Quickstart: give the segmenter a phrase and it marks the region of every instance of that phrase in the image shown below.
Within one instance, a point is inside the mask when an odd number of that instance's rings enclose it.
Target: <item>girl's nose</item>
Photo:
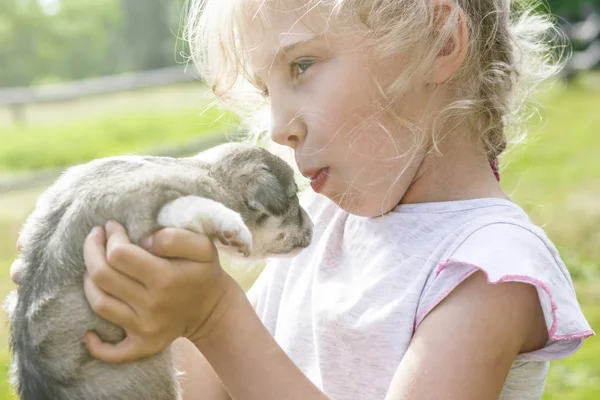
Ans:
[[[272,103],[271,108],[271,120],[270,135],[273,141],[281,145],[289,146],[294,149],[303,141],[306,135],[306,128],[302,116],[297,113],[292,111],[290,107],[282,106],[283,105],[277,106]]]

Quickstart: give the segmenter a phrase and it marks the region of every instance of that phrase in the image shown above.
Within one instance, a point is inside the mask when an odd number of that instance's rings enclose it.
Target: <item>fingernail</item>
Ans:
[[[153,241],[153,237],[152,235],[142,240],[142,246],[147,250],[149,250],[152,246]]]
[[[106,222],[105,225],[105,229],[108,230],[111,223],[112,223],[110,220]]]
[[[90,234],[95,235],[97,235],[99,233],[100,229],[100,227],[98,226],[94,226],[91,231]]]

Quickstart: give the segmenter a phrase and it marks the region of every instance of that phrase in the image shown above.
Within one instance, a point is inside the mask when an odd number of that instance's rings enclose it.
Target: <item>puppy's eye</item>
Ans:
[[[269,217],[268,214],[264,213],[260,215],[256,221],[257,225],[262,225],[268,218]]]

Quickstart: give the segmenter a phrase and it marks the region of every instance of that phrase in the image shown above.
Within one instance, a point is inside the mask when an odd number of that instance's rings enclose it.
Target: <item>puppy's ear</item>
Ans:
[[[276,216],[284,214],[287,210],[289,201],[285,190],[275,175],[265,166],[256,169],[253,174],[249,178],[244,195],[246,206],[252,210],[258,210]]]

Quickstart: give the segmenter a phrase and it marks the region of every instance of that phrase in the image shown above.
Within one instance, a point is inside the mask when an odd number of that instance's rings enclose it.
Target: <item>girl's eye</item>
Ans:
[[[294,72],[300,75],[306,72],[315,62],[316,61],[312,60],[299,59],[293,63]]]

